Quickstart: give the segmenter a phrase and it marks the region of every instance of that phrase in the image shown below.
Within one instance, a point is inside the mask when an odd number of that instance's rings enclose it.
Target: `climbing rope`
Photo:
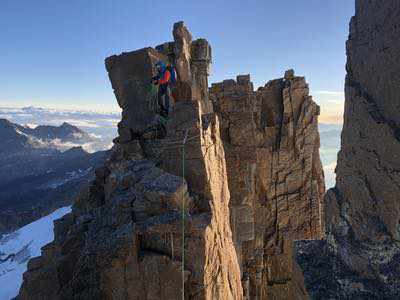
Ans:
[[[185,185],[185,146],[187,142],[192,140],[200,136],[200,135],[193,136],[188,139],[189,128],[187,128],[184,135],[183,140],[174,140],[164,141],[161,143],[168,146],[166,147],[161,147],[163,150],[181,148],[182,154],[182,187]],[[185,189],[182,188],[182,226],[181,232],[182,236],[182,252],[181,261],[182,283],[182,292],[181,290],[182,300],[186,299],[185,298],[185,212]],[[150,110],[158,114],[158,86],[152,84],[148,87],[147,96],[147,100]],[[171,255],[173,260],[174,252],[174,247],[173,243],[172,232],[170,232],[171,236]],[[155,127],[155,137],[156,143],[158,136],[158,123]],[[159,123],[163,121],[164,120],[158,120]],[[166,100],[163,98],[163,102]]]
[[[184,269],[185,249],[185,223],[184,225],[185,219],[185,198],[184,200],[185,193],[184,195],[185,191],[186,190],[182,189],[182,300],[186,299],[185,298],[185,278]],[[182,143],[182,186],[184,186],[185,182],[185,146],[189,129],[186,129],[185,135],[183,140]]]
[[[183,140],[168,140],[161,143],[168,146],[161,147],[162,150],[173,149],[181,148],[182,154],[182,186],[186,185],[185,184],[185,146],[187,142],[199,137],[200,134],[188,138],[189,128],[187,128],[184,135]],[[182,288],[181,294],[183,300],[185,299],[185,213],[185,191],[186,190],[182,189],[182,215],[181,213],[182,221],[182,227],[181,231],[182,237],[182,254],[181,258]],[[157,102],[158,92],[157,87],[151,85],[148,91],[148,95],[147,100],[149,105],[149,109],[154,112],[157,112],[158,102]],[[173,260],[174,252],[173,239],[171,234],[171,254]],[[155,127],[155,139],[157,142],[158,130],[158,123]]]
[[[159,148],[161,150],[169,150],[182,148],[182,141],[178,141],[180,142],[174,142],[166,143],[162,142]],[[186,143],[193,140],[194,139],[199,137],[201,135],[197,135],[186,139]],[[165,144],[168,146],[163,146],[163,144]]]

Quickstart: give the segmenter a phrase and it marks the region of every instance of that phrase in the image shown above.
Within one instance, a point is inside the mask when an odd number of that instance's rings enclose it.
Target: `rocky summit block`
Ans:
[[[318,106],[312,101],[305,78],[295,76],[293,71],[255,91],[249,75],[239,75],[236,80],[228,80],[208,86],[208,76],[211,60],[211,47],[205,39],[194,40],[183,22],[174,24],[173,41],[108,58],[106,66],[117,100],[123,111],[111,158],[102,168],[97,169],[95,180],[76,200],[71,214],[56,222],[54,242],[44,248],[43,256],[30,262],[18,299],[200,299],[308,299],[302,275],[293,257],[293,240],[298,239],[315,239],[323,236],[323,207],[324,179],[319,157]],[[179,80],[171,88],[171,110],[167,118],[160,116],[157,104],[157,91],[149,80],[155,73],[155,65],[158,60],[175,64]]]
[[[123,142],[133,140],[133,135],[142,133],[146,129],[148,124],[152,122],[154,117],[154,111],[151,100],[151,79],[155,74],[155,65],[157,61],[166,59],[166,57],[152,48],[145,48],[139,50],[107,58],[105,62],[106,68],[108,72],[113,90],[119,105],[122,109],[122,119],[118,126],[119,141]]]

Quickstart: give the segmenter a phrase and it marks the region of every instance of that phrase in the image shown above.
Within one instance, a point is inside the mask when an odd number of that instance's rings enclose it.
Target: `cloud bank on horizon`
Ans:
[[[321,113],[319,117],[319,123],[338,124],[343,124],[344,99],[345,97],[344,92],[334,91],[312,91],[313,98],[321,108]]]
[[[0,106],[0,113],[5,113],[6,115],[7,110],[14,113],[18,111],[21,115],[29,108],[39,110],[38,106],[42,112],[54,112],[52,113],[63,112],[67,114],[79,113],[82,114],[98,114],[105,115],[107,119],[111,115],[117,116],[117,118],[113,121],[118,123],[121,110],[116,106],[111,106],[107,107],[103,106],[94,106],[92,105],[88,106],[82,105],[78,107],[75,106],[65,107],[52,106],[45,102],[31,102],[36,103],[35,106],[24,107],[23,105],[17,106],[14,104],[8,104],[8,102],[0,101],[5,103]],[[318,120],[322,123],[326,123],[341,124],[343,121],[344,99],[344,92],[334,91],[310,91],[313,98],[321,108],[321,114]],[[90,122],[82,123],[84,122],[74,119],[70,122],[66,119],[65,121],[79,127],[96,127],[97,125]],[[35,123],[30,125],[35,126]],[[53,123],[48,125],[54,125]]]
[[[112,141],[117,135],[117,125],[120,120],[120,112],[115,112],[103,113],[97,112],[73,110],[47,109],[36,107],[25,107],[21,108],[15,107],[0,107],[0,118],[6,119],[14,123],[34,128],[39,125],[46,125],[59,126],[63,123],[66,122],[83,130],[93,137],[93,142],[82,144],[67,143],[56,140],[52,141],[54,147],[60,150],[64,151],[77,146],[82,146],[86,151],[91,152],[102,150],[106,150],[112,147]]]
[[[121,117],[119,112],[114,112],[104,113],[87,111],[71,110],[49,109],[34,107],[17,108],[13,107],[0,107],[0,118],[5,118],[12,122],[33,127],[40,125],[50,125],[59,126],[65,121],[80,128],[99,139],[105,149],[111,148],[113,139],[117,136],[117,125]],[[335,175],[334,170],[336,165],[337,153],[340,148],[340,137],[342,125],[343,98],[343,93],[337,92],[318,91],[314,93],[315,101],[320,104],[324,103],[321,108],[321,112],[319,128],[321,143],[320,153],[325,175],[325,179],[327,188],[334,186],[335,182]],[[93,149],[92,145],[86,145],[85,150],[92,152],[100,148]],[[57,145],[65,150],[75,145]],[[331,105],[324,104],[329,100],[331,101]]]

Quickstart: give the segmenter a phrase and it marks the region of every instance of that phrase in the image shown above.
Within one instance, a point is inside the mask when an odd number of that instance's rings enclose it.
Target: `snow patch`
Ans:
[[[53,222],[71,211],[71,207],[65,207],[57,210],[49,215],[29,224],[10,234],[3,236],[0,240],[0,300],[6,300],[14,298],[18,293],[23,279],[22,275],[26,270],[29,259],[40,256],[42,247],[54,240],[53,230],[54,226]]]

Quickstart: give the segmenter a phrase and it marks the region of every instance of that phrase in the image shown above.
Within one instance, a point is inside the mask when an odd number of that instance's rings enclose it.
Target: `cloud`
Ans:
[[[58,119],[56,120],[52,120],[46,121],[49,123],[55,125],[60,125],[64,122],[66,122],[72,125],[79,127],[84,127],[97,128],[101,127],[99,125],[95,123],[95,121],[79,119]]]
[[[86,151],[90,153],[92,153],[96,151],[94,143],[87,143],[81,144],[69,142],[62,142],[62,141],[58,139],[55,139],[51,141],[50,140],[49,145],[63,152],[74,147],[81,147]]]
[[[0,107],[0,117],[8,119],[20,124],[24,124],[28,123],[46,125],[59,125],[63,122],[67,122],[79,127],[91,128],[110,127],[116,127],[121,117],[121,112],[105,112],[101,113],[90,111],[68,110],[59,110],[52,108],[27,107],[21,108]]]
[[[32,114],[28,113],[17,113],[16,116],[21,117],[32,117]]]
[[[6,107],[0,107],[0,112],[3,113],[21,113],[23,112],[22,108]]]
[[[35,107],[39,107],[47,110],[51,109],[56,110],[62,110],[69,111],[73,110],[80,111],[91,111],[97,113],[121,112],[121,109],[115,100],[108,100],[104,102],[105,99],[99,101],[96,99],[79,99],[79,101],[76,99],[64,99],[60,98],[55,101],[52,99],[18,99],[16,98],[12,99],[8,99],[2,98],[0,101],[1,105],[16,109],[21,108],[28,106]]]
[[[82,147],[86,152],[93,153],[99,150],[99,148],[103,149],[103,150],[111,148],[109,145],[105,148],[102,144],[101,147],[98,143],[94,142],[80,143],[67,142],[64,142],[59,139],[55,139],[46,142],[41,140],[35,139],[34,142],[35,142],[35,146],[41,148],[53,148],[59,150],[63,152],[75,147]]]
[[[332,187],[335,185],[336,179],[335,169],[336,167],[336,162],[337,161],[333,162],[324,166],[323,166],[325,178],[326,187],[327,189]]]
[[[117,126],[120,121],[120,119],[100,119],[97,121],[102,121],[108,123],[113,126]]]
[[[344,92],[340,91],[326,91],[322,90],[320,91],[313,91],[313,94],[318,95],[322,95],[336,97],[340,97],[344,98]]]
[[[102,136],[97,134],[91,133],[89,133],[89,136],[95,139],[101,139],[102,137]]]
[[[94,122],[96,121],[82,120],[70,119],[66,119],[62,121],[65,122],[69,123],[78,127],[86,127],[97,128],[101,127],[99,125]]]
[[[327,165],[323,166],[324,171],[334,171],[336,167],[337,163],[336,160],[335,162],[333,162]]]
[[[11,120],[15,117],[13,115],[9,114],[4,114],[0,112],[0,118],[7,119],[7,120]]]
[[[319,122],[328,123],[339,124],[343,123],[344,98],[345,98],[344,92],[339,91],[316,90],[318,91],[312,91],[312,95],[314,95],[314,99],[319,105],[321,110],[319,118]]]
[[[343,123],[343,113],[339,111],[335,114],[329,114],[321,112],[321,114],[319,117],[319,121],[325,123],[335,124],[339,124]]]
[[[3,103],[0,106],[0,118],[5,118],[15,123],[23,125],[27,124],[30,127],[35,127],[38,125],[49,125],[58,126],[65,122],[67,122],[82,129],[93,137],[97,139],[94,143],[81,145],[55,143],[57,144],[52,146],[63,150],[69,147],[77,146],[81,146],[90,152],[101,150],[109,149],[113,139],[118,135],[117,130],[117,126],[121,118],[121,113],[112,111],[104,112],[99,112],[91,111],[66,109],[46,108],[32,106],[26,107],[5,107]],[[39,141],[31,141],[38,147],[46,147]]]
[[[24,124],[24,125],[32,129],[34,129],[38,126],[40,125],[32,123],[31,123],[28,123]]]

